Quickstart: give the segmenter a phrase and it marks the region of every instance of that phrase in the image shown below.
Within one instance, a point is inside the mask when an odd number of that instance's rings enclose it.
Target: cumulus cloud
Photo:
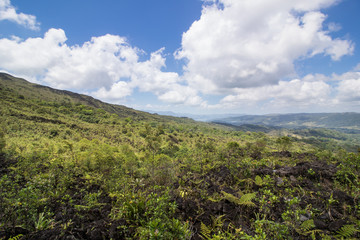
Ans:
[[[81,46],[70,46],[66,45],[66,37],[65,32],[61,29],[50,29],[43,38],[29,38],[23,41],[16,39],[0,39],[0,67],[18,74],[42,78],[40,79],[53,87],[71,89],[83,89],[87,90],[95,88],[104,87],[110,89],[113,82],[121,78],[130,76],[130,65],[136,62],[138,58],[136,49],[131,47],[126,43],[125,39],[118,36],[108,35],[93,38]]]
[[[111,101],[122,99],[132,94],[132,88],[128,86],[128,83],[124,81],[118,81],[120,82],[115,82],[115,83],[111,85],[110,89],[107,90],[105,87],[102,87],[96,91],[90,94],[100,99]]]
[[[320,10],[335,4],[337,0],[278,0],[274,1],[262,0],[255,1],[251,0],[240,1],[236,0],[213,0],[204,5],[200,19],[192,24],[188,31],[182,35],[182,48],[174,55],[179,59],[185,59],[187,63],[184,69],[186,78],[190,86],[205,93],[232,93],[235,88],[251,88],[261,86],[277,84],[281,79],[294,73],[294,61],[311,57],[318,54],[322,54],[330,56],[332,60],[339,60],[342,56],[353,53],[354,46],[351,41],[339,39],[334,39],[329,35],[331,27],[325,30],[323,26],[326,16]]]
[[[338,87],[339,95],[339,99],[345,101],[353,101],[360,102],[360,76],[359,78],[346,80],[340,82]]]
[[[44,38],[30,38],[23,41],[19,38],[5,39],[0,39],[0,67],[20,75],[30,76],[43,75],[47,69],[56,64],[57,60],[62,57],[63,53],[69,51],[64,43],[67,39],[63,30],[50,29],[45,35]]]
[[[0,0],[0,21],[3,20],[8,20],[33,30],[39,30],[40,25],[37,21],[35,16],[27,14],[21,13],[17,13],[17,12],[14,6],[12,6],[10,0]]]
[[[135,65],[133,71],[131,78],[132,80],[130,84],[139,88],[140,91],[147,92],[151,92],[158,96],[160,100],[174,104],[199,105],[205,104],[201,98],[197,95],[198,93],[196,90],[192,89],[188,86],[181,84],[182,80],[178,73],[172,72],[165,72],[160,69],[166,68],[165,61],[166,60],[162,54],[164,48],[163,48],[151,54],[149,61],[141,62]]]
[[[197,95],[197,91],[187,86],[183,85],[181,77],[176,72],[165,72],[161,69],[166,67],[162,49],[152,53],[149,60],[139,62],[139,56],[144,52],[134,47],[130,46],[124,37],[109,34],[99,37],[95,37],[81,45],[67,46],[67,38],[63,29],[49,29],[42,38],[30,38],[23,40],[18,38],[0,39],[0,68],[18,75],[25,76],[29,79],[35,79],[56,88],[75,90],[90,94],[104,100],[115,102],[131,95],[135,88],[143,92],[152,92],[162,101],[176,104],[199,105],[203,104],[203,100]]]
[[[325,82],[319,80],[305,81],[302,79],[296,79],[289,81],[281,81],[276,85],[271,85],[252,88],[244,89],[238,89],[236,94],[230,95],[227,96],[220,101],[219,107],[236,108],[240,108],[245,105],[255,105],[262,101],[266,101],[268,106],[279,108],[284,107],[292,107],[303,108],[310,107],[314,105],[320,106],[329,104],[329,102],[331,91],[331,86]],[[305,78],[314,78],[314,76],[308,76]]]
[[[111,89],[112,85],[121,79],[129,77],[132,66],[138,61],[138,50],[128,45],[124,38],[108,34],[100,37],[93,37],[90,41],[85,43],[81,46],[73,46],[59,45],[60,52],[54,60],[54,64],[46,68],[47,71],[43,80],[48,83],[59,88],[85,89],[87,90],[96,89],[102,87],[106,89]]]
[[[250,112],[256,111],[256,113],[284,111],[290,112],[294,112],[302,111],[306,112],[317,111],[323,112],[324,111],[338,111],[342,112],[347,111],[358,111],[360,104],[360,73],[356,68],[352,71],[346,72],[340,75],[333,74],[332,76],[328,76],[320,74],[310,74],[305,76],[301,79],[295,79],[288,81],[281,81],[277,84],[250,88],[239,88],[235,90],[236,93],[225,96],[218,104],[208,106],[208,108],[233,110],[234,109]]]
[[[359,72],[353,71],[355,72],[348,72],[338,76],[339,75],[334,75],[334,80],[339,80],[338,85],[336,89],[337,91],[337,95],[336,100],[339,104],[344,103],[356,102],[360,105],[360,72]]]

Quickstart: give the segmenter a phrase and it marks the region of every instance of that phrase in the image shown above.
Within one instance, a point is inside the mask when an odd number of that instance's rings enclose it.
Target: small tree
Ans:
[[[281,136],[283,137],[279,137],[276,141],[276,143],[278,146],[279,151],[287,151],[291,148],[292,144],[292,141],[290,137],[286,136]]]

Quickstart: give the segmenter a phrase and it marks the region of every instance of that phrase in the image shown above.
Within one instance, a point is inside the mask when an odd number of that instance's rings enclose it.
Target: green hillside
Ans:
[[[314,138],[314,133],[290,132],[277,129],[273,130],[250,125],[241,130],[227,126],[198,122],[185,118],[166,117],[137,111],[126,107],[104,103],[91,97],[41,86],[4,74],[0,74],[0,239],[332,239],[356,239],[360,237],[360,187],[359,183],[360,154],[348,152],[336,139],[329,144],[320,146],[316,143],[324,132],[318,132],[319,138]],[[259,132],[250,132],[254,128]]]
[[[120,117],[132,117],[141,120],[151,120],[149,119],[160,120],[166,118],[164,117],[160,118],[153,114],[142,112],[123,106],[105,103],[92,97],[67,91],[59,90],[36,84],[31,83],[23,79],[17,78],[5,73],[0,73],[2,99],[6,96],[12,97],[16,97],[20,100],[24,100],[25,103],[29,100],[33,101],[41,105],[40,100],[57,106],[54,107],[64,106],[63,107],[71,105],[83,105],[91,108],[104,110],[109,113],[118,115]],[[176,118],[167,117],[167,119],[174,119]]]
[[[300,113],[296,114],[280,114],[258,115],[248,115],[233,117],[226,118],[215,120],[218,122],[228,123],[233,125],[238,126],[245,124],[249,124],[262,125],[282,127],[289,128],[303,128],[305,127],[330,128],[342,130],[351,129],[356,130],[360,130],[360,113]]]
[[[214,123],[220,124],[240,131],[263,132],[277,136],[282,135],[291,136],[300,141],[305,142],[324,150],[326,149],[333,151],[340,147],[352,152],[357,152],[360,146],[360,113],[304,113],[302,114],[284,114],[262,115],[248,115],[225,118],[214,120]]]

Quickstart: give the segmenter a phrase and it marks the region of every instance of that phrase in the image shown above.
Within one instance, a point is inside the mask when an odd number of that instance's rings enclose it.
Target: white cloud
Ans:
[[[333,22],[332,22],[328,24],[328,29],[330,32],[334,32],[338,31],[342,29],[341,25]]]
[[[119,81],[114,83],[109,90],[105,90],[107,89],[105,87],[101,87],[100,89],[95,92],[94,92],[90,94],[100,99],[111,101],[117,101],[131,95],[133,90],[132,88],[128,86],[128,83],[123,81]]]
[[[227,96],[221,100],[219,107],[236,108],[240,108],[245,105],[256,105],[263,101],[266,102],[267,110],[274,108],[281,108],[285,107],[290,108],[308,108],[314,106],[324,106],[329,104],[331,90],[331,86],[320,80],[305,81],[302,79],[296,79],[289,81],[281,81],[276,85],[266,86],[244,89],[238,89],[236,94]],[[307,78],[311,78],[308,75]]]
[[[165,62],[166,59],[162,56],[163,48],[153,53],[148,61],[138,63],[134,67],[131,78],[132,80],[130,84],[137,88],[141,91],[146,92],[151,92],[158,96],[160,100],[174,104],[199,105],[205,104],[201,98],[197,96],[197,91],[187,86],[182,85],[182,79],[177,73],[173,72],[164,72],[160,70],[166,67]]]
[[[232,93],[235,88],[250,88],[260,86],[277,84],[282,78],[294,74],[294,60],[308,58],[318,54],[328,55],[334,60],[339,60],[342,56],[353,53],[354,46],[351,41],[330,38],[329,31],[322,28],[326,16],[319,11],[334,4],[337,0],[277,0],[273,1],[263,0],[214,0],[212,4],[205,4],[203,8],[201,18],[193,23],[187,32],[182,35],[182,48],[174,55],[179,59],[186,59],[185,76],[190,86],[205,93]]]
[[[166,67],[162,49],[152,53],[149,60],[140,62],[139,57],[142,51],[129,45],[125,38],[109,34],[94,38],[82,45],[67,46],[66,42],[67,38],[63,29],[50,29],[43,38],[30,38],[22,40],[16,37],[9,39],[0,39],[0,68],[18,75],[24,76],[28,79],[35,79],[56,88],[75,90],[90,94],[101,99],[114,102],[118,102],[124,98],[131,95],[135,88],[143,92],[152,92],[162,101],[178,104],[195,105],[204,104],[201,98],[197,96],[197,91],[182,84],[182,80],[176,72],[165,72],[161,69]]]
[[[316,82],[320,81],[324,82],[327,81],[331,81],[331,78],[325,75],[321,74],[309,74],[305,76],[302,79],[302,81],[312,82]]]
[[[73,89],[88,90],[103,87],[110,89],[113,82],[121,78],[130,76],[130,68],[131,64],[136,63],[138,58],[136,49],[131,47],[127,44],[125,39],[118,36],[108,35],[94,38],[80,46],[67,46],[65,42],[67,39],[65,33],[62,29],[50,29],[43,38],[29,38],[23,41],[16,39],[0,39],[0,67],[21,75],[26,75],[30,77],[37,77],[51,86],[64,89]]]
[[[152,53],[149,60],[142,62],[137,63],[139,64],[134,65],[134,70],[133,68],[131,79],[132,77],[132,84],[137,87],[139,87],[140,91],[148,92],[149,91],[155,92],[158,95],[170,88],[175,84],[180,81],[178,73],[172,72],[162,72],[161,69],[165,67],[165,59],[162,55],[164,48]]]
[[[331,77],[320,74],[311,75],[307,75],[301,79],[294,79],[290,81],[281,81],[277,84],[251,88],[239,88],[235,90],[235,94],[228,95],[222,99],[219,103],[207,107],[215,109],[224,109],[258,113],[283,112],[322,112],[327,111],[332,112],[336,111],[340,112],[349,111],[359,111],[360,101],[360,72],[355,69],[352,71],[346,72],[340,75],[333,74]]]
[[[355,71],[360,71],[360,63],[358,63],[354,68]]]
[[[63,30],[50,29],[45,35],[44,38],[30,38],[24,41],[18,38],[6,39],[0,39],[0,67],[16,73],[19,75],[26,75],[30,76],[43,75],[47,69],[55,65],[59,58],[63,56],[64,52],[68,52],[67,46],[64,44],[67,39]]]
[[[336,74],[333,74],[332,79],[334,81],[344,81],[356,79],[360,79],[360,72],[357,71],[360,71],[355,69],[355,71],[352,71],[346,72],[340,75]]]
[[[357,79],[352,79],[341,81],[339,84],[338,90],[339,92],[339,99],[343,101],[355,101],[360,103],[360,77]]]
[[[54,58],[55,64],[48,67],[44,80],[46,82],[56,87],[61,88],[84,89],[89,90],[103,87],[106,89],[111,89],[112,85],[122,78],[126,78],[130,76],[131,67],[138,61],[138,50],[129,46],[124,38],[112,35],[105,35],[98,37],[93,37],[90,41],[85,43],[81,46],[58,46],[65,48]]]
[[[35,30],[39,30],[39,27],[40,23],[38,23],[35,16],[27,14],[21,13],[17,13],[15,7],[11,5],[11,4],[10,0],[0,0],[0,21],[3,20],[8,20],[16,23],[30,29]]]
[[[207,104],[202,98],[197,95],[197,91],[194,90],[186,86],[177,85],[173,90],[170,89],[164,93],[160,95],[159,94],[159,99],[166,102],[174,104],[185,104],[191,106],[206,106]]]
[[[340,80],[336,89],[337,90],[337,94],[336,101],[340,104],[344,104],[342,105],[348,104],[351,102],[356,102],[360,105],[360,72],[348,72],[341,75],[334,75],[334,80]]]

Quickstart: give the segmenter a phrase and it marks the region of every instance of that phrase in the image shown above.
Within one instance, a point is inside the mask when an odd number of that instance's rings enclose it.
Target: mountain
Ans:
[[[299,113],[295,114],[280,114],[258,115],[248,115],[233,117],[217,119],[212,122],[231,124],[231,125],[240,126],[244,124],[248,124],[268,126],[273,126],[292,129],[307,128],[325,128],[341,130],[343,131],[360,130],[360,113]]]
[[[19,98],[36,99],[40,100],[57,102],[65,104],[73,103],[77,103],[100,109],[101,108],[109,112],[114,113],[120,116],[135,116],[140,112],[123,106],[108,104],[101,101],[85,95],[81,94],[74,93],[70,91],[60,90],[54,89],[49,87],[31,83],[23,79],[14,77],[8,74],[4,73],[0,73],[0,86],[2,91],[8,91],[15,92],[19,94]]]
[[[17,95],[18,99],[52,102],[58,105],[62,105],[81,104],[92,108],[105,110],[106,112],[118,115],[120,117],[125,118],[130,117],[139,120],[153,120],[159,121],[170,120],[181,121],[185,120],[168,116],[160,116],[156,114],[152,114],[132,109],[125,106],[106,103],[86,95],[64,90],[60,90],[45,86],[29,82],[21,78],[17,78],[5,73],[0,73],[0,88],[1,94],[0,98],[4,99],[7,96],[12,96]]]
[[[196,121],[210,122],[215,121],[218,119],[222,119],[231,117],[235,117],[242,116],[242,114],[200,114],[182,113],[178,113],[170,111],[159,111],[147,110],[143,110],[145,111],[153,114],[157,114],[165,116],[184,117],[190,118],[195,120]]]

